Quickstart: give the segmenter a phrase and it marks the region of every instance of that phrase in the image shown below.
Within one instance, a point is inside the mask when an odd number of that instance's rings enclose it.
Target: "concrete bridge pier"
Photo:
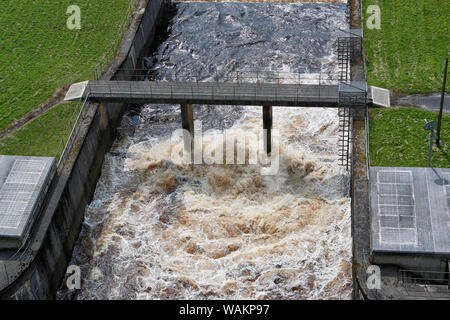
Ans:
[[[181,104],[181,108],[182,128],[185,130],[183,134],[184,138],[184,149],[187,151],[191,152],[191,160],[193,159],[194,149],[194,130],[193,109],[192,104]],[[187,133],[188,131],[189,135]]]
[[[271,149],[272,141],[271,132],[273,120],[272,113],[272,106],[268,105],[264,105],[263,108],[263,119],[264,139],[264,145],[266,153],[269,154],[271,153]]]

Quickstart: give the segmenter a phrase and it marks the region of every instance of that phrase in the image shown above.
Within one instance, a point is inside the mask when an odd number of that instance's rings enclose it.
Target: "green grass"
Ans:
[[[411,93],[422,93],[439,92],[442,88],[442,81],[444,70],[445,58],[449,55],[450,45],[450,1],[446,0],[363,0],[363,9],[366,21],[368,17],[367,10],[368,5],[378,5],[381,10],[381,30],[369,30],[365,24],[365,46],[367,62],[368,80],[369,84],[390,89],[398,92]],[[447,92],[450,87],[450,81],[447,81]]]
[[[50,156],[58,158],[64,147],[66,141],[69,136],[72,127],[74,123],[80,106],[75,103],[64,103],[56,106],[15,132],[0,140],[0,154],[7,155],[42,156]]]
[[[119,30],[121,24],[127,15],[129,0],[79,0],[75,1],[69,0],[1,0],[0,6],[0,130],[51,97],[57,87],[92,78],[91,72],[92,68],[110,47]],[[66,26],[66,22],[69,16],[66,12],[68,5],[77,4],[81,9],[81,30],[69,30]],[[18,154],[30,153],[29,148]],[[28,131],[32,135],[38,133]]]
[[[430,120],[437,120],[437,113],[417,109],[405,108],[400,108],[396,109],[374,109],[370,110],[370,158],[372,166],[426,167],[428,162],[429,132],[422,129],[425,123],[424,119]],[[442,120],[441,139],[440,148],[434,144],[433,149],[431,165],[434,167],[439,167],[450,168],[450,115],[444,115]]]

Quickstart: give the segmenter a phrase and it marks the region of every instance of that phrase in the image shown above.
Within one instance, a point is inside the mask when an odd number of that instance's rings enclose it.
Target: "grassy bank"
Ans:
[[[430,120],[437,120],[437,113],[415,109],[405,108],[400,108],[396,109],[374,109],[370,110],[370,157],[372,166],[391,166],[414,167],[426,167],[428,159],[429,137],[429,131],[425,131],[423,127],[425,123],[424,119]],[[433,167],[450,167],[450,116],[444,115],[442,123],[441,136],[441,146],[438,148],[434,143],[431,163]]]
[[[368,80],[370,85],[379,86],[406,93],[422,93],[437,92],[441,90],[445,59],[450,49],[450,2],[446,0],[363,0],[363,10],[366,21],[369,16],[367,12],[368,5],[378,5],[381,10],[381,30],[370,30],[365,23],[365,47],[367,58]],[[446,90],[450,89],[450,85],[448,81]]]
[[[65,103],[56,106],[15,132],[0,140],[0,154],[7,155],[42,156],[54,156],[58,158],[64,147],[66,141],[70,133],[70,129],[75,122],[79,105],[75,103]]]
[[[22,0],[2,0],[0,4],[0,81],[0,130],[5,127],[51,97],[56,88],[91,78],[92,67],[97,64],[111,47],[121,25],[128,15],[129,0],[105,0],[101,1],[79,0],[75,3],[81,8],[81,30],[69,30],[66,25],[69,16],[66,12],[68,7],[74,3],[70,0],[40,0],[36,1]],[[47,121],[54,115],[62,125],[67,126],[70,119],[66,104],[48,112],[46,118],[40,122],[48,127],[27,126],[13,137],[2,139],[0,146],[0,154],[28,154],[51,155],[53,148],[52,142],[47,143],[43,136],[51,137],[63,134],[58,124]],[[40,141],[40,147],[37,149],[26,143],[25,133],[29,141]],[[14,144],[17,137],[24,143],[21,147]]]

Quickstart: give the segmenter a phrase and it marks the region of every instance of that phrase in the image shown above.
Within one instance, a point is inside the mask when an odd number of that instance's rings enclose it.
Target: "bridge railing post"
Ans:
[[[272,144],[271,131],[273,123],[272,106],[268,105],[263,105],[263,119],[264,147],[267,154],[271,154],[271,146]]]
[[[321,102],[321,89],[322,85],[321,82],[322,72],[320,72],[319,75],[319,102]]]

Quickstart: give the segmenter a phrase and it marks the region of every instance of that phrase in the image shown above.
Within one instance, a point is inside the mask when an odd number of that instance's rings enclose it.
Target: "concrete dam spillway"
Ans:
[[[338,164],[338,110],[323,108],[287,108],[274,106],[273,127],[280,130],[279,169],[277,174],[262,176],[258,165],[176,165],[171,160],[171,151],[175,146],[170,135],[181,126],[179,105],[152,105],[132,108],[123,118],[116,141],[105,159],[93,200],[86,210],[84,223],[70,263],[81,267],[84,285],[75,297],[79,299],[350,299],[352,290],[351,265],[352,248],[349,185],[349,176]],[[168,36],[144,62],[149,77],[163,81],[198,74],[202,81],[211,81],[211,77],[225,78],[231,72],[238,70],[258,70],[311,74],[337,75],[336,31],[346,27],[347,6],[343,4],[304,3],[191,3],[176,3],[176,13],[171,21]],[[218,136],[224,132],[240,135],[250,132],[258,134],[262,127],[261,108],[252,106],[214,108],[195,104],[193,117],[203,125],[203,150],[220,148],[224,142]],[[245,144],[243,152],[255,152],[257,145]]]

